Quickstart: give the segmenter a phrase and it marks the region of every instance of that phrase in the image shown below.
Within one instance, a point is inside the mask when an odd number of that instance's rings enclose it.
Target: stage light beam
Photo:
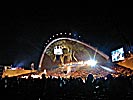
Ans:
[[[84,63],[87,64],[93,67],[94,66],[98,63],[97,62],[96,60],[89,60]]]

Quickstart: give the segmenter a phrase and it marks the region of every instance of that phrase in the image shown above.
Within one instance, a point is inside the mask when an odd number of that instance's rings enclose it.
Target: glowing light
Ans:
[[[65,34],[67,34],[66,32]]]
[[[83,63],[87,64],[91,66],[95,66],[97,63],[97,61],[95,60],[89,60]]]
[[[114,72],[115,71],[107,67],[103,66],[101,66],[102,68],[110,72]]]
[[[41,76],[37,75],[33,75],[32,73],[31,77],[34,78],[39,78]]]
[[[16,68],[11,68],[11,70],[16,70]]]
[[[50,39],[52,39],[51,37]]]
[[[28,76],[23,76],[20,78],[24,78],[28,79]]]
[[[67,75],[70,71],[71,73],[71,67],[69,65],[67,68]]]
[[[54,35],[53,36],[54,38]]]
[[[56,34],[57,36],[59,35],[57,34]]]
[[[83,64],[83,61],[79,61],[81,62],[78,62],[78,64]]]
[[[62,35],[62,33],[59,34]]]
[[[45,68],[43,73],[46,74],[47,74],[46,70]]]
[[[71,35],[71,33],[68,34]]]

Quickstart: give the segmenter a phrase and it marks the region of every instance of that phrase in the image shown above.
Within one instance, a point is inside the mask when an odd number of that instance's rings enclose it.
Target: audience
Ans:
[[[74,77],[70,76],[70,78],[65,78],[58,76],[58,78],[53,77],[51,76],[47,78],[46,78],[45,74],[42,74],[42,78],[32,78],[30,75],[28,78],[14,77],[5,77],[0,79],[0,80],[1,100],[11,99],[16,100],[112,100],[116,99],[123,100],[133,100],[133,71],[129,69],[125,68],[121,66],[115,67],[117,66],[113,67],[112,67],[116,72],[112,74],[106,73],[105,75],[107,76],[94,77],[96,73],[88,73],[87,77],[83,81],[82,77]]]

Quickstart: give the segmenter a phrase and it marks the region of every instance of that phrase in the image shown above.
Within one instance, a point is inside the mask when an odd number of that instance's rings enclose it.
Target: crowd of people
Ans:
[[[28,78],[22,78],[17,76],[15,77],[5,77],[0,79],[0,80],[1,100],[11,99],[16,100],[53,100],[51,99],[58,100],[112,100],[116,99],[123,100],[129,100],[133,99],[133,71],[124,67],[120,66],[116,67],[113,67],[116,72],[117,73],[111,74],[108,73],[106,76],[97,77],[93,77],[95,76],[94,73],[88,73],[88,74],[84,81],[81,77],[74,77],[70,76],[69,78],[65,78],[61,77],[56,78],[51,76],[46,78],[46,74],[42,74],[42,78],[34,78],[29,75]]]

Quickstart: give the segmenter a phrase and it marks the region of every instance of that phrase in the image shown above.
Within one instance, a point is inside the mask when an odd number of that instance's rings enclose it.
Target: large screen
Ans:
[[[54,49],[54,54],[57,55],[62,55],[63,53],[62,47],[60,46],[55,46]]]
[[[120,48],[111,52],[112,60],[112,62],[124,60],[125,56],[124,58],[124,51],[123,47]]]

